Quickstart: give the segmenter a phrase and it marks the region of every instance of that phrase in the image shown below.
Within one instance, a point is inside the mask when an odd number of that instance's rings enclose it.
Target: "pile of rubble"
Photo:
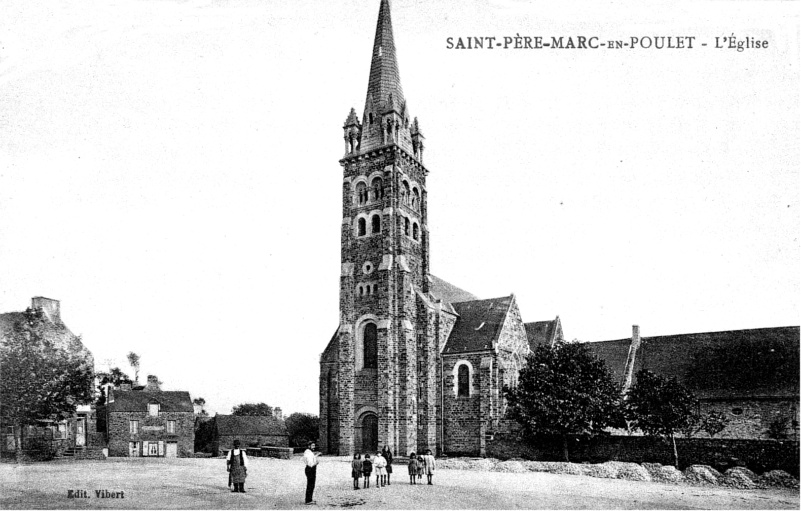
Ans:
[[[558,474],[581,475],[592,477],[675,484],[708,485],[718,485],[741,489],[750,489],[776,487],[780,488],[799,489],[799,481],[790,474],[780,470],[769,471],[760,476],[745,467],[734,467],[721,474],[718,470],[706,465],[692,465],[682,472],[672,466],[665,466],[658,463],[635,463],[612,461],[599,464],[558,462],[527,461],[519,459],[503,461],[490,458],[450,458],[437,460],[438,468],[459,470],[488,471],[508,473],[545,472]]]

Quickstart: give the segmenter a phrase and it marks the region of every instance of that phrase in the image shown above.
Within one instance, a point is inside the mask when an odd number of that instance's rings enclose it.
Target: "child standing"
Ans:
[[[436,466],[436,462],[434,457],[430,449],[426,451],[424,458],[426,466],[426,472],[428,481],[427,484],[432,486],[432,478],[435,471]]]
[[[417,460],[414,452],[412,452],[409,457],[408,467],[408,471],[410,479],[410,485],[416,484],[417,470]]]
[[[352,462],[352,470],[353,486],[355,490],[359,490],[359,480],[362,476],[363,464],[360,454],[356,453]]]
[[[373,465],[369,454],[366,454],[362,463],[362,472],[364,476],[364,488],[370,488],[370,479]]]
[[[376,486],[380,488],[385,485],[386,481],[386,461],[379,451],[376,455],[374,463],[377,478],[376,482]]]
[[[418,479],[422,479],[423,472],[425,471],[425,462],[422,456],[423,455],[418,455],[417,460],[417,475]]]

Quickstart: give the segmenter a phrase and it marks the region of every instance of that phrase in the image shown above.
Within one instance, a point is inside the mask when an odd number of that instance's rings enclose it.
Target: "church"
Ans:
[[[401,85],[388,0],[381,0],[364,109],[361,116],[352,108],[344,124],[345,153],[340,162],[343,170],[341,242],[340,323],[320,358],[320,449],[325,453],[344,455],[376,451],[385,445],[399,455],[431,449],[433,453],[484,455],[487,441],[505,427],[503,385],[513,385],[528,353],[537,345],[563,338],[560,319],[524,324],[514,295],[481,299],[430,274],[429,249],[427,169],[424,163],[425,141],[418,119],[411,116]]]

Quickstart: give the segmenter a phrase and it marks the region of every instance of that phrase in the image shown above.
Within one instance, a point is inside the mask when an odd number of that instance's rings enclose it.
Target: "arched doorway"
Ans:
[[[362,452],[376,452],[378,449],[378,417],[372,413],[367,413],[362,420]]]

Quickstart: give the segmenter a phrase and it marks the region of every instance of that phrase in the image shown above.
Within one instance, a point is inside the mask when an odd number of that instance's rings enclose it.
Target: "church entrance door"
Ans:
[[[378,417],[374,414],[370,413],[370,414],[365,415],[362,421],[362,451],[365,452],[375,453],[378,449]]]

